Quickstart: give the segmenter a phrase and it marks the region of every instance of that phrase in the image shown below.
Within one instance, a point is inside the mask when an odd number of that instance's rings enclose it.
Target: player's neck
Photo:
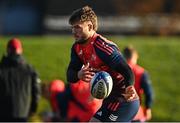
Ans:
[[[129,62],[128,63],[132,65],[133,65],[137,64],[137,60],[135,59],[131,59],[127,61]]]
[[[96,33],[97,32],[93,31],[90,33],[89,34],[88,38],[87,38],[85,43],[82,45],[86,45],[90,42],[92,42],[90,41],[94,38],[93,37]]]

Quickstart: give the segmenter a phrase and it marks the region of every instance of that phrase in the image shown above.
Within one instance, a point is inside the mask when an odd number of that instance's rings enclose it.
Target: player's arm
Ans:
[[[31,74],[32,78],[31,77],[32,81],[32,86],[31,84],[32,88],[31,93],[32,97],[31,102],[30,110],[29,114],[30,116],[34,114],[37,110],[38,102],[40,98],[41,90],[41,82],[40,78],[39,78],[37,73],[33,70],[32,71],[32,76]]]
[[[69,65],[67,71],[67,81],[71,83],[74,83],[78,81],[79,80],[78,76],[78,72],[81,68],[83,64],[78,56],[75,51],[74,46],[74,44],[71,49],[71,56]]]
[[[151,83],[151,81],[147,72],[144,72],[144,73],[141,78],[141,88],[143,89],[145,96],[145,104],[146,108],[151,108],[153,100],[153,93]]]
[[[144,109],[145,113],[146,119],[149,120],[152,118],[151,108],[153,100],[153,93],[151,83],[151,79],[150,81],[149,76],[147,72],[144,72],[144,73],[141,78],[141,87],[144,91],[145,99],[145,111]]]
[[[98,56],[99,56],[101,60],[107,64],[110,68],[120,73],[124,78],[125,83],[126,87],[132,85],[133,85],[134,79],[133,73],[132,72],[130,68],[126,62],[122,55],[119,51],[117,47],[115,45],[109,44],[103,41],[96,41],[94,45],[96,51]]]

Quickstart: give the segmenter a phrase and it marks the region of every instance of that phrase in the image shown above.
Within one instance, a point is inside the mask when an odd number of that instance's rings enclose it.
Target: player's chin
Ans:
[[[81,44],[85,43],[87,41],[83,39],[75,39],[75,42]]]
[[[78,43],[80,42],[80,39],[76,39],[75,37],[75,42]]]

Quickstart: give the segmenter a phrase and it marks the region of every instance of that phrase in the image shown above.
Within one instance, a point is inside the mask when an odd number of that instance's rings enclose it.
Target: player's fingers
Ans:
[[[128,88],[127,86],[126,93],[128,94],[132,94],[136,93],[135,88],[133,86],[129,86]]]
[[[129,101],[135,98],[135,94],[131,94],[131,95],[132,96],[128,97],[128,101]]]
[[[95,73],[93,72],[88,71],[84,71],[84,75],[89,75],[94,76]]]
[[[94,76],[89,75],[85,75],[84,80],[84,81],[89,82],[90,82],[93,77]]]
[[[84,65],[83,70],[85,70],[89,68],[89,63],[88,63]]]
[[[87,74],[86,76],[85,74],[85,78],[90,79],[94,78],[93,77],[91,74]]]
[[[88,82],[90,82],[92,80],[88,78],[84,78],[83,81]]]
[[[122,94],[128,101],[133,99],[135,96],[135,94]]]
[[[83,67],[82,72],[85,74],[89,74],[89,72],[94,72],[90,70],[92,69],[90,68],[86,68],[84,69]]]
[[[98,72],[99,70],[91,67],[89,70],[89,71],[94,72]]]

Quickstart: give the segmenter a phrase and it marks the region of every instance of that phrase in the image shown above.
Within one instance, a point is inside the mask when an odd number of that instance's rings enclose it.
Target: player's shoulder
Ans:
[[[108,40],[105,38],[101,36],[97,36],[96,40],[94,41],[94,45],[95,49],[99,49],[97,50],[107,53],[109,55],[113,54],[113,52],[118,50],[118,49],[117,45],[113,42],[109,40]]]
[[[74,42],[71,48],[71,52],[73,52],[77,50],[78,48],[79,50],[79,47],[78,43],[75,42],[75,44]]]
[[[31,74],[36,75],[37,75],[37,71],[35,70],[34,66],[28,63],[24,64],[24,69]]]
[[[144,73],[145,69],[141,66],[137,64],[134,66],[134,70],[138,73]]]
[[[113,41],[109,40],[106,38],[100,35],[98,36],[97,37],[95,41],[95,43],[104,44],[111,46],[117,46]]]
[[[144,70],[144,67],[143,67],[138,64],[136,64],[136,67],[139,69]]]

